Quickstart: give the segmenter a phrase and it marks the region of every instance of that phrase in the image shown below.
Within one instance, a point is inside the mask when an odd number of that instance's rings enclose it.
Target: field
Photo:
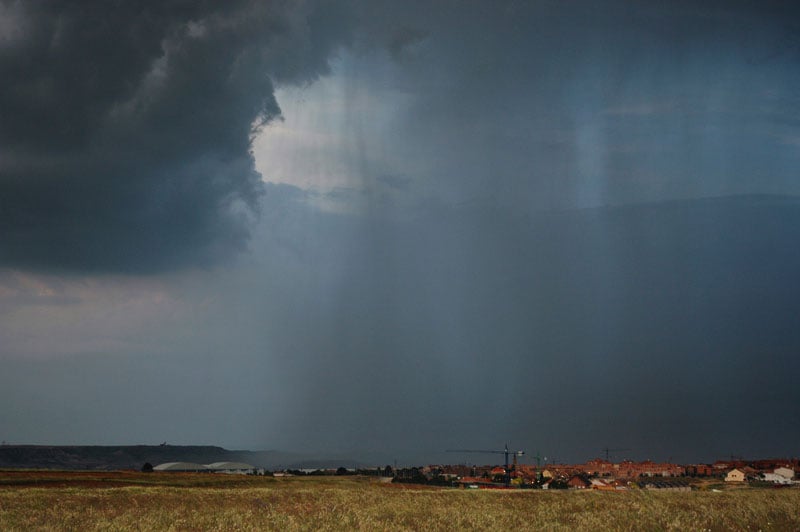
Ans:
[[[204,474],[111,472],[101,473],[0,471],[0,530],[267,530],[451,530],[455,529],[644,530],[800,530],[800,489],[749,489],[663,493],[647,491],[609,492],[470,490],[420,487],[381,483],[373,479],[353,477],[309,477],[273,478]]]

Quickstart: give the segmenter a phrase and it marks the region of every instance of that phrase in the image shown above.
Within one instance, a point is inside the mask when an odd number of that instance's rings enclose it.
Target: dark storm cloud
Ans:
[[[372,7],[373,31],[386,36],[386,56],[397,60],[396,86],[416,97],[395,126],[400,132],[395,149],[429,162],[424,180],[436,194],[450,201],[486,201],[489,197],[506,207],[522,210],[581,207],[744,193],[799,191],[792,183],[798,151],[781,143],[799,112],[794,89],[800,81],[798,7],[784,3],[718,2],[610,2],[481,2],[400,4],[379,2]],[[375,86],[386,84],[385,76],[376,76]],[[407,45],[415,49],[413,56],[401,53]],[[397,173],[396,169],[378,169],[378,173]]]
[[[262,186],[249,149],[254,129],[281,114],[273,95],[274,83],[306,82],[327,71],[328,54],[347,36],[347,24],[336,8],[322,4],[242,2],[188,2],[116,3],[3,2],[0,12],[0,114],[0,223],[4,229],[0,243],[0,263],[7,265],[54,269],[145,271],[213,261],[244,246]]]
[[[331,51],[351,37],[368,53],[381,48],[402,67],[395,88],[413,95],[413,103],[399,121],[390,152],[409,154],[427,164],[427,190],[450,201],[492,200],[513,208],[556,208],[754,191],[748,176],[768,165],[770,191],[792,187],[789,171],[797,161],[792,123],[798,112],[793,89],[800,80],[790,65],[797,62],[791,9],[775,4],[659,3],[575,3],[567,10],[559,3],[502,2],[436,3],[365,2],[350,10],[346,3],[171,2],[144,4],[4,2],[0,11],[0,212],[0,263],[13,266],[77,270],[150,271],[211,262],[245,246],[262,187],[249,149],[254,125],[267,122],[281,113],[272,91],[276,83],[304,83],[327,71]],[[382,79],[374,62],[357,64],[362,79]],[[414,175],[405,168],[376,168],[376,175]],[[730,155],[723,160],[713,154],[722,150]]]

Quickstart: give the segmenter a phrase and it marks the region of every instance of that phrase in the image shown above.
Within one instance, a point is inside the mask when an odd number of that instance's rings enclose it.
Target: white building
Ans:
[[[773,473],[763,473],[763,481],[770,482],[776,484],[792,484],[792,481],[779,474]]]
[[[745,479],[745,473],[738,469],[733,469],[726,474],[725,481],[728,482],[743,482]]]
[[[153,468],[154,471],[179,472],[204,472],[209,470],[207,466],[201,464],[186,462],[170,462],[166,463],[160,464]]]
[[[238,462],[216,462],[211,464],[207,464],[205,467],[209,470],[216,473],[241,474],[245,474],[253,472],[256,468],[250,464]]]

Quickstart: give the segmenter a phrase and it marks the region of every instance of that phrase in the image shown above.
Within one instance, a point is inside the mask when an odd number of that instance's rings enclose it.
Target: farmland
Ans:
[[[358,529],[362,530],[535,529],[562,530],[586,529],[637,530],[645,529],[706,530],[800,530],[800,489],[747,489],[664,493],[640,490],[621,492],[514,490],[460,490],[388,484],[361,477],[281,478],[202,474],[149,474],[129,472],[104,472],[0,471],[0,529],[5,530],[255,530]]]

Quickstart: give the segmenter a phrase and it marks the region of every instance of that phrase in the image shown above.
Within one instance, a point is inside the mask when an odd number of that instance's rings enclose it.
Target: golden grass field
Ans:
[[[379,483],[375,479],[351,477],[300,477],[278,478],[204,474],[115,472],[101,473],[0,471],[0,531],[61,530],[454,530],[463,529],[496,530],[800,530],[800,489],[749,489],[663,493],[650,491],[594,492],[523,490],[464,490]]]

